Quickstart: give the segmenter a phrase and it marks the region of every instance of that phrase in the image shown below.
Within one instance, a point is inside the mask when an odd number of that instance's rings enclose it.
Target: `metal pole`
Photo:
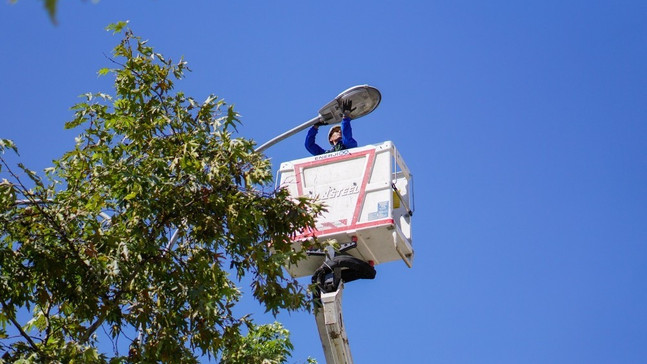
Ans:
[[[316,116],[318,117],[313,118],[294,128],[272,139],[260,146],[255,149],[255,152],[261,152],[273,145],[311,126],[315,124],[324,120],[324,118],[320,115]]]

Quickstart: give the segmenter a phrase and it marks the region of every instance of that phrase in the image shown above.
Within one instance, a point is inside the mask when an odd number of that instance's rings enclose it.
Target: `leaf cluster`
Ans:
[[[227,347],[226,358],[234,358],[249,347],[241,331],[250,330],[255,340],[276,342],[276,357],[285,357],[292,347],[283,328],[272,326],[259,330],[249,316],[235,317],[234,308],[241,297],[240,279],[250,279],[254,297],[275,315],[281,310],[309,309],[308,290],[284,272],[283,265],[296,263],[304,254],[291,248],[291,238],[296,232],[311,229],[322,207],[307,199],[292,199],[284,189],[273,190],[270,162],[261,154],[254,152],[254,141],[234,136],[240,121],[232,106],[212,94],[200,102],[173,89],[188,70],[186,61],[166,59],[120,22],[109,28],[124,36],[111,55],[112,68],[100,69],[100,74],[114,77],[114,95],[98,93],[84,95],[84,100],[73,107],[74,117],[65,127],[82,129],[74,148],[59,158],[43,177],[25,167],[11,168],[1,153],[18,150],[9,140],[0,140],[0,173],[9,178],[0,179],[0,349],[6,360],[105,362],[178,362],[196,362],[199,355],[220,356]],[[102,327],[116,343],[120,338],[128,341],[128,352],[98,353],[97,330]],[[18,322],[17,312],[27,309],[33,318],[26,324]],[[17,334],[10,338],[10,327]]]

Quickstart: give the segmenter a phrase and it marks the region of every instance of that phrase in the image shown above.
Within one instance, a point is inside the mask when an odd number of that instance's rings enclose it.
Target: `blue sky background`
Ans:
[[[353,122],[355,138],[362,144],[393,140],[415,176],[416,211],[413,217],[415,260],[412,270],[400,262],[379,265],[376,280],[348,283],[344,292],[344,318],[356,363],[644,363],[647,355],[647,2],[641,1],[287,1],[60,1],[57,27],[50,23],[39,1],[21,0],[16,4],[0,4],[0,137],[13,139],[19,146],[23,163],[40,171],[73,145],[76,132],[62,129],[81,93],[102,91],[112,93],[110,78],[97,78],[98,69],[111,66],[107,57],[120,38],[103,30],[108,23],[129,19],[131,28],[167,57],[187,59],[193,72],[175,88],[202,100],[213,92],[234,104],[243,117],[239,135],[263,142],[315,116],[318,109],[343,90],[357,84],[371,84],[382,91],[382,103],[372,114]],[[291,362],[302,364],[309,355],[325,363],[313,317],[305,312],[278,317],[290,331],[296,348]],[[284,161],[306,156],[303,132],[267,150],[275,169]],[[251,302],[245,304],[260,322],[274,321]]]

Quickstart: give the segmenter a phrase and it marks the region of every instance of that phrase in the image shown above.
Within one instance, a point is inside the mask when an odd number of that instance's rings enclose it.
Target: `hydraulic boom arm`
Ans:
[[[340,283],[338,288],[335,292],[327,293],[322,292],[320,297],[322,306],[314,313],[327,364],[352,364],[353,362],[350,350],[350,346],[343,323],[342,306],[342,297],[343,283]]]

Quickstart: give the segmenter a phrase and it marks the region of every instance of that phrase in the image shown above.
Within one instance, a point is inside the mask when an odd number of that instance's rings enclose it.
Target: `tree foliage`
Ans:
[[[284,189],[273,190],[270,161],[254,150],[254,141],[234,136],[239,115],[221,99],[210,95],[203,103],[174,90],[175,82],[183,78],[187,69],[186,61],[171,62],[130,31],[123,22],[108,27],[123,37],[111,56],[112,68],[103,69],[98,73],[114,76],[114,95],[98,93],[84,95],[84,101],[74,106],[74,119],[65,124],[67,128],[83,127],[74,149],[62,155],[42,177],[21,164],[14,168],[2,154],[19,151],[10,140],[0,140],[0,206],[0,349],[5,360],[80,362],[195,362],[201,354],[223,358],[229,363],[238,363],[255,341],[269,343],[276,362],[284,361],[292,347],[282,326],[256,326],[250,316],[236,317],[234,308],[241,298],[240,279],[251,282],[252,295],[270,311],[309,309],[308,290],[286,274],[282,266],[303,259],[303,253],[291,249],[290,238],[295,232],[314,227],[314,219],[322,207],[307,199],[292,199]],[[106,331],[117,349],[126,340],[128,352],[101,353],[98,349],[98,330]]]
[[[237,364],[260,363],[266,364],[283,363],[288,357],[293,346],[289,338],[289,332],[278,323],[259,326],[242,340],[236,343],[239,346],[226,347],[222,356],[221,364]]]

